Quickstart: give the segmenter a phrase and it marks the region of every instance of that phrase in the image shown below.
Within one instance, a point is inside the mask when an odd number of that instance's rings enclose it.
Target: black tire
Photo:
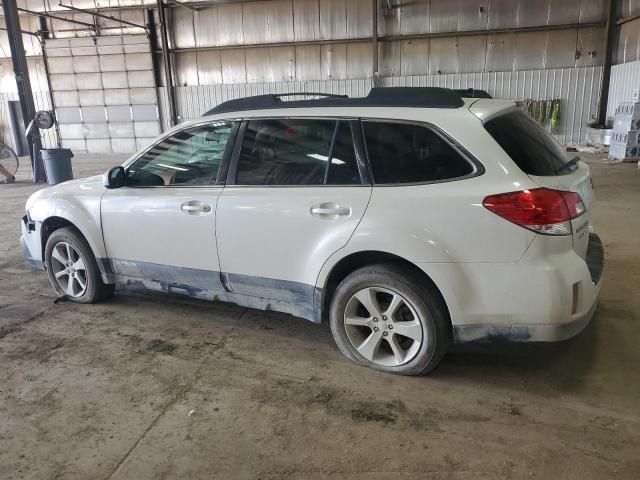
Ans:
[[[47,240],[45,247],[45,264],[49,279],[51,284],[58,295],[72,301],[80,303],[95,303],[110,297],[113,293],[114,289],[114,285],[110,284],[105,284],[102,280],[100,272],[94,255],[89,245],[85,239],[75,227],[65,227],[57,230],[52,233]],[[78,296],[71,296],[62,288],[55,277],[54,270],[52,263],[56,261],[52,257],[54,248],[62,242],[68,243],[73,247],[83,260],[85,269],[85,274],[83,278],[86,286],[83,293]]]
[[[361,268],[348,275],[337,287],[331,300],[329,317],[332,334],[339,349],[344,355],[359,364],[381,371],[404,375],[425,375],[432,372],[441,361],[451,341],[451,328],[446,308],[440,296],[410,271],[393,265],[378,264]],[[366,358],[360,354],[350,339],[344,319],[347,306],[354,295],[366,288],[381,288],[397,294],[413,309],[412,318],[417,315],[422,331],[421,344],[416,344],[413,355],[405,363],[398,365],[382,365]],[[383,348],[391,348],[390,339],[393,337],[389,336],[382,340]],[[363,337],[373,333],[369,326],[355,328],[364,330]],[[398,326],[396,322],[396,331],[387,331],[385,335],[398,333]],[[369,325],[379,325],[382,329],[382,322]],[[384,328],[389,328],[385,321]],[[410,339],[409,346],[414,343]],[[382,291],[382,295],[388,294]]]

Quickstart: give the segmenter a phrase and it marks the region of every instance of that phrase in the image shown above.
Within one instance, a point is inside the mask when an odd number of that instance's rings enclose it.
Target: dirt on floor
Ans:
[[[0,479],[260,479],[515,478],[636,479],[640,471],[640,254],[640,173],[634,164],[607,165],[601,158],[590,157],[597,197],[592,218],[606,246],[606,263],[600,305],[591,325],[574,340],[556,344],[514,344],[455,346],[435,373],[422,379],[383,374],[354,365],[337,352],[328,329],[287,315],[159,295],[121,292],[98,306],[56,302],[45,274],[26,266],[18,246],[19,224],[27,197],[39,187],[23,179],[14,185],[0,185]],[[74,169],[79,176],[103,172],[120,157],[74,157]]]

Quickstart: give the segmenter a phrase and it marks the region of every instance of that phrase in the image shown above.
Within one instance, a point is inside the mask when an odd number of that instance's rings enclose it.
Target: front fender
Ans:
[[[106,257],[106,251],[102,237],[100,207],[101,197],[105,190],[100,179],[96,182],[94,177],[81,181],[68,182],[36,192],[27,203],[28,214],[31,220],[41,225],[53,217],[59,217],[73,224],[82,234],[86,239],[96,258]]]

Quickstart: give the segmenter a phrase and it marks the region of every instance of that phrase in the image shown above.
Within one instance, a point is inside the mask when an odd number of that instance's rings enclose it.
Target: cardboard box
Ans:
[[[640,130],[622,131],[613,131],[611,138],[611,143],[622,144],[628,147],[635,147],[640,145]]]
[[[625,143],[621,143],[612,141],[609,147],[609,158],[623,160],[627,158],[634,158],[639,156],[639,146],[629,146]]]
[[[613,130],[617,132],[626,132],[632,130],[640,130],[640,118],[634,118],[629,116],[617,115],[614,120]]]
[[[621,102],[617,107],[615,111],[615,117],[622,116],[629,117],[635,119],[640,119],[640,103],[626,102]]]

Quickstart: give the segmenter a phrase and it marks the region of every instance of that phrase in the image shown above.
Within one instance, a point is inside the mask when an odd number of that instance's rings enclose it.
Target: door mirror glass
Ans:
[[[126,173],[125,169],[121,166],[112,167],[108,172],[104,174],[103,179],[104,186],[109,189],[113,189],[123,187],[126,183]]]

